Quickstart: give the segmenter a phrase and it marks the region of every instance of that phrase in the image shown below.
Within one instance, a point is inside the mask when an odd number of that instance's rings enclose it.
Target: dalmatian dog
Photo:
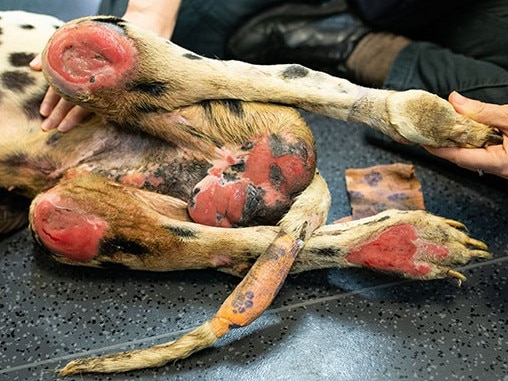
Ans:
[[[325,182],[316,167],[316,150],[311,132],[299,113],[298,108],[335,118],[367,124],[401,142],[441,146],[479,147],[500,142],[499,136],[491,128],[458,115],[446,101],[423,91],[397,92],[365,88],[298,65],[257,66],[235,61],[221,61],[202,57],[114,17],[98,16],[74,20],[64,25],[53,17],[16,12],[0,12],[0,195],[0,232],[6,233],[29,223],[35,239],[54,260],[70,265],[162,271],[214,268],[243,278],[215,315],[195,330],[172,342],[130,352],[73,361],[59,371],[63,375],[90,372],[118,372],[164,365],[212,345],[230,330],[250,324],[269,306],[288,273],[320,268],[364,266],[416,279],[434,279],[449,276],[464,279],[453,267],[467,263],[473,257],[488,257],[485,244],[467,236],[461,223],[419,211],[388,211],[356,221],[325,225],[331,199]],[[38,107],[49,85],[63,97],[96,113],[67,133],[41,131]],[[43,73],[30,70],[27,63],[43,50]]]

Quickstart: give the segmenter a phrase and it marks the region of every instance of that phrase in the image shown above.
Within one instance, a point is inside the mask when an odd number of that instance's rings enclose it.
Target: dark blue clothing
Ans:
[[[451,91],[456,90],[469,97],[492,103],[508,104],[508,0],[485,0],[468,2],[444,1],[442,10],[429,16],[427,25],[418,26],[418,17],[412,17],[414,25],[401,17],[398,27],[387,27],[383,29],[401,33],[415,40],[399,53],[384,83],[383,88],[398,90],[415,88],[427,90],[446,98]],[[400,3],[429,3],[429,9],[435,10],[435,1],[414,1],[400,1]],[[373,0],[355,0],[364,3],[380,2]],[[407,7],[406,16],[416,9]],[[380,22],[385,22],[389,19],[380,17]],[[429,15],[419,7],[422,14]],[[389,0],[393,3],[397,1]]]
[[[469,0],[363,0],[349,0],[350,4],[366,23],[384,30],[388,30],[397,33],[406,32],[409,30],[425,27],[443,15],[452,10],[465,5]]]
[[[202,55],[210,57],[224,58],[228,39],[231,34],[252,16],[271,6],[282,3],[282,0],[230,0],[226,1],[218,0],[182,0],[182,3],[173,35],[171,40],[179,45]],[[122,16],[127,6],[127,0],[103,0],[99,13]]]

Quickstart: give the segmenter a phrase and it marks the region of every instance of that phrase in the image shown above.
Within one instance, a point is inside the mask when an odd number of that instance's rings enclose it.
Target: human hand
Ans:
[[[449,101],[457,112],[466,116],[478,122],[490,125],[500,130],[503,135],[503,144],[495,145],[477,149],[461,148],[442,148],[424,147],[431,153],[437,156],[453,162],[461,167],[476,171],[490,173],[508,179],[508,105],[500,105],[485,103],[477,100],[473,100],[465,97],[456,92],[452,92],[449,97]]]
[[[41,124],[41,128],[46,131],[48,131],[56,128],[61,132],[66,132],[68,131],[77,125],[87,117],[92,114],[92,112],[65,100],[58,95],[52,88],[49,88],[40,106],[39,112],[45,118]],[[40,54],[34,58],[30,64],[31,69],[38,71],[42,70],[41,56]]]
[[[126,10],[122,18],[146,30],[153,32],[162,37],[170,39],[173,33],[177,18],[179,9],[181,4],[181,0],[162,1],[158,0],[130,0]]]

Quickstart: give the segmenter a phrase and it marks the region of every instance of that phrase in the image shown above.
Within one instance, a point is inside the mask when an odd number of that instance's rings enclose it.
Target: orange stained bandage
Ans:
[[[285,232],[281,231],[264,253],[258,259],[241,282],[224,302],[216,314],[209,322],[211,328],[216,337],[221,337],[232,329],[246,326],[260,316],[270,305],[284,282],[295,259],[302,247],[302,243]]]
[[[395,164],[373,166],[373,167],[357,169],[346,169],[346,184],[349,198],[352,210],[352,218],[356,220],[361,218],[368,217],[389,209],[410,210],[424,210],[425,208],[420,182],[416,176],[414,166],[408,164],[394,163]]]

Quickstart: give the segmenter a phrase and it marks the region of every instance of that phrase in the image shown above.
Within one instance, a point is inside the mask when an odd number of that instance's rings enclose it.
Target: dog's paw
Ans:
[[[394,92],[387,98],[387,109],[392,127],[401,136],[409,142],[436,147],[482,147],[492,144],[501,144],[502,140],[501,135],[491,127],[477,122],[457,113],[449,102],[437,96],[421,90],[410,90],[401,92]]]
[[[457,278],[461,283],[466,277],[452,268],[465,264],[475,257],[486,258],[490,257],[485,244],[468,236],[464,231],[464,226],[459,222],[432,215],[423,211],[399,211],[391,210],[364,220],[366,225],[374,234],[349,248],[348,253],[345,257],[346,261],[352,264],[388,272],[396,273],[408,278],[419,279],[437,279],[449,276]]]

